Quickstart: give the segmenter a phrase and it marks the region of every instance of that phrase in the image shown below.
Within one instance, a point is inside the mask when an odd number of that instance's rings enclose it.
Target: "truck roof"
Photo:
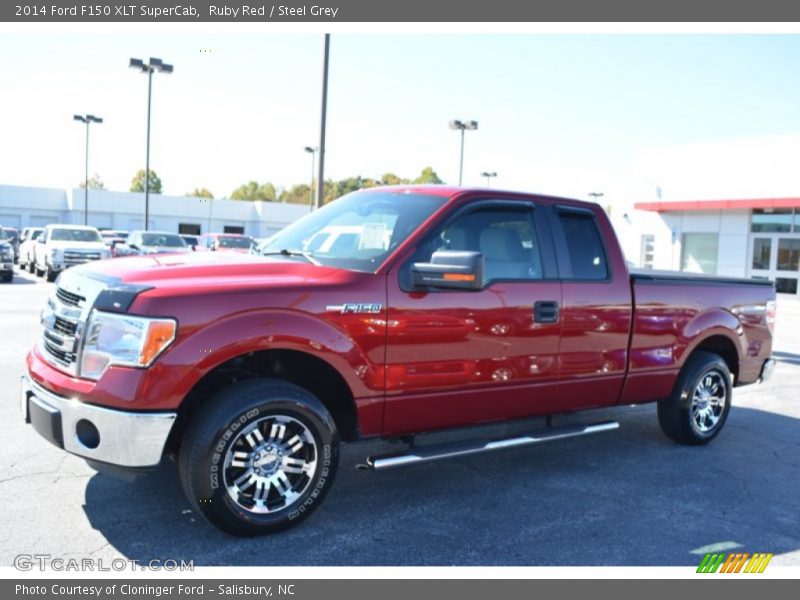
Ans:
[[[533,198],[555,203],[563,203],[572,205],[599,206],[597,203],[578,199],[526,192],[517,190],[506,190],[498,188],[490,188],[444,185],[438,184],[401,184],[403,185],[383,186],[362,189],[358,193],[378,193],[385,192],[408,193],[418,193],[451,198],[462,195],[481,194],[495,194],[504,198],[516,197],[521,198]]]

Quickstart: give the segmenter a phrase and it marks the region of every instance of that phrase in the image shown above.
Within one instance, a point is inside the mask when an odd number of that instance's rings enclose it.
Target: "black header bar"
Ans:
[[[667,2],[653,2],[637,0],[322,0],[311,2],[301,0],[253,1],[231,0],[118,0],[110,2],[106,0],[13,0],[0,3],[0,22],[283,22],[287,23],[308,22],[337,23],[358,22],[633,22],[773,22],[800,21],[800,3],[793,0],[671,0]]]

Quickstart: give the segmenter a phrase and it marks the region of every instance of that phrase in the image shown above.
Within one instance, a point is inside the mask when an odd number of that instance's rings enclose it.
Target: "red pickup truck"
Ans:
[[[776,296],[772,282],[653,272],[630,273],[609,220],[597,205],[566,199],[487,190],[414,186],[371,189],[347,195],[294,223],[259,246],[259,255],[204,253],[123,258],[75,267],[62,273],[42,315],[42,339],[28,355],[22,398],[25,417],[43,437],[101,470],[135,472],[154,468],[165,455],[176,457],[184,490],[194,509],[223,530],[241,535],[268,533],[299,522],[317,507],[334,482],[340,443],[381,437],[410,443],[406,451],[365,458],[364,468],[381,469],[616,429],[616,421],[555,426],[552,417],[584,409],[657,402],[659,423],[667,436],[682,444],[706,444],[720,432],[730,409],[732,387],[767,379],[775,366],[771,356]],[[425,432],[538,416],[546,418],[541,430],[502,439],[477,439],[442,445],[418,442]]]

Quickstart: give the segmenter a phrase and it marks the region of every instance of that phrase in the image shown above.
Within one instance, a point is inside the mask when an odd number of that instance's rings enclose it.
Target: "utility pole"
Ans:
[[[326,120],[327,106],[328,80],[330,38],[330,34],[326,33],[324,37],[323,71],[321,113],[320,132],[320,139],[318,148],[319,156],[319,164],[317,182],[316,208],[320,208],[323,204],[324,192],[324,173],[325,151]]]

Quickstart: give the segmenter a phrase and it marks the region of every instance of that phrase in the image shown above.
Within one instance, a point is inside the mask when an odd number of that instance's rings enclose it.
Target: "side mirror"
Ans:
[[[138,245],[131,243],[126,245],[130,248],[138,251],[139,249]]]
[[[481,252],[466,251],[440,250],[433,253],[430,263],[414,263],[412,269],[414,286],[418,288],[440,288],[464,290],[481,290],[483,286],[484,258]]]

